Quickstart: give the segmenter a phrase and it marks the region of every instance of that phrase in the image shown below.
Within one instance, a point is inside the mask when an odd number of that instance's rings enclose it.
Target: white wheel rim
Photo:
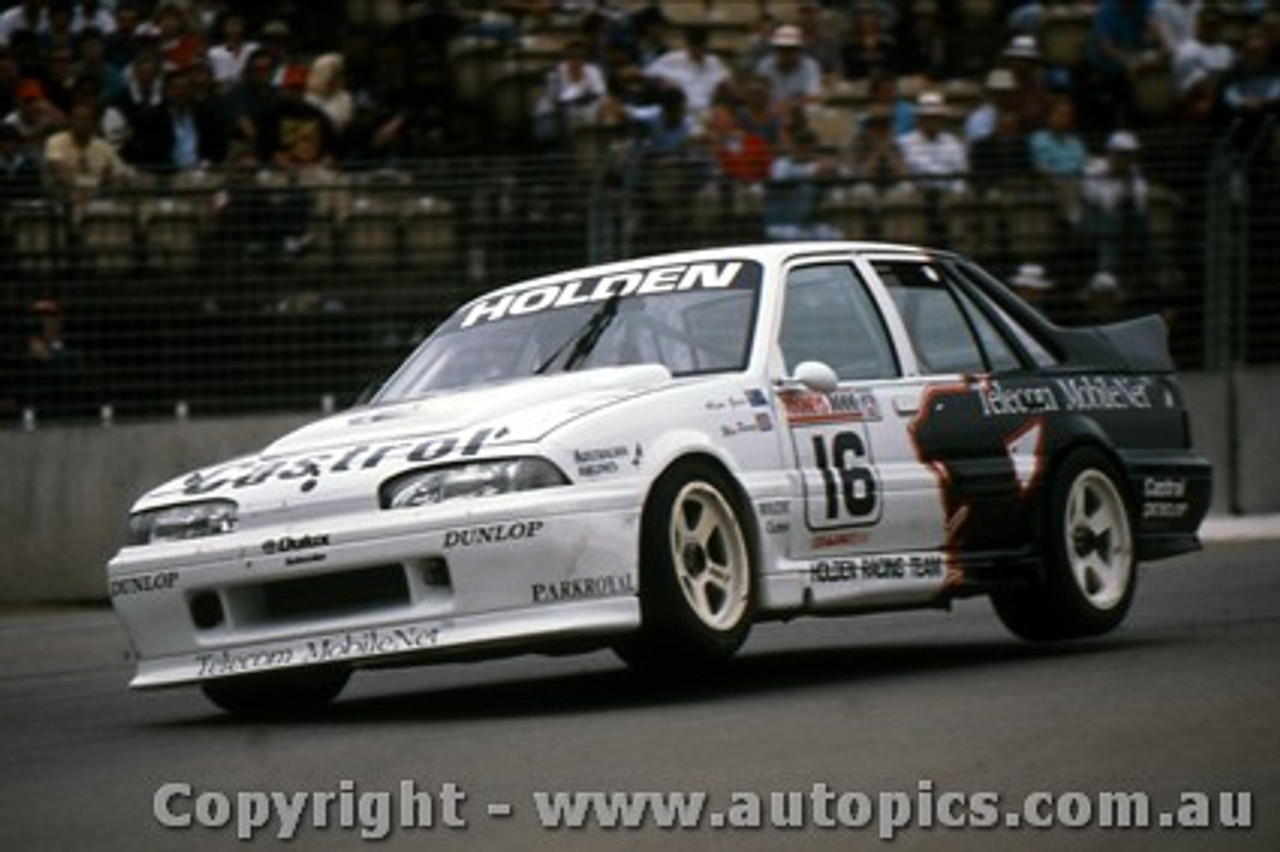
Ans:
[[[718,630],[732,629],[746,612],[750,580],[748,555],[745,540],[733,509],[719,491],[702,481],[684,485],[675,500],[670,522],[670,547],[677,581],[691,610],[705,626]]]
[[[1079,591],[1092,606],[1100,610],[1111,609],[1121,602],[1129,586],[1133,567],[1133,546],[1127,511],[1122,497],[1111,480],[1098,470],[1088,470],[1075,479],[1068,497],[1064,528],[1065,546],[1072,575]]]

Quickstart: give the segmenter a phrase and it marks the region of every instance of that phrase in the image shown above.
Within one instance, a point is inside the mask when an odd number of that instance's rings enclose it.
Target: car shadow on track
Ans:
[[[269,724],[278,725],[316,725],[521,718],[630,711],[638,708],[737,700],[755,695],[804,690],[830,684],[869,684],[957,670],[1028,665],[1043,666],[1049,662],[1128,652],[1164,641],[1147,637],[1109,638],[1053,645],[1032,645],[998,640],[951,643],[912,643],[770,650],[742,654],[716,674],[694,680],[664,681],[635,674],[619,663],[616,669],[534,675],[523,674],[507,679],[373,695],[351,695],[316,715]],[[170,720],[165,726],[202,727],[245,724],[212,710],[209,717]],[[376,678],[382,673],[357,673],[357,677]],[[431,668],[418,669],[429,682]]]

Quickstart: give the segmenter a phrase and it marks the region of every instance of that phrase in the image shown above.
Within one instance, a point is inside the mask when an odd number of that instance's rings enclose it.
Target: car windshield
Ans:
[[[646,267],[576,278],[547,279],[477,299],[457,311],[422,344],[373,398],[375,403],[405,400],[450,390],[503,382],[541,374],[643,364],[662,364],[676,376],[745,370],[751,344],[761,279],[760,265],[748,260],[720,259]]]

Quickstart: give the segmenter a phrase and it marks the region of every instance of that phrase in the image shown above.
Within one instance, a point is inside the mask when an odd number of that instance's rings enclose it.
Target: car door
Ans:
[[[789,378],[778,385],[778,409],[783,415],[786,446],[794,473],[789,557],[812,563],[816,583],[824,582],[833,569],[842,580],[887,580],[931,576],[941,579],[944,567],[938,553],[946,538],[934,469],[919,460],[909,429],[926,383],[906,374],[890,325],[882,313],[889,300],[867,285],[868,269],[850,260],[811,260],[792,265],[786,272],[778,341],[785,375],[792,377],[803,362],[819,362],[832,368],[837,380],[834,387],[823,392]],[[856,555],[858,562],[838,560]]]
[[[1034,528],[1034,494],[1042,474],[1045,419],[1056,407],[1056,398],[1038,376],[1024,347],[993,319],[991,307],[977,291],[965,285],[963,276],[953,263],[932,258],[886,255],[865,258],[870,271],[894,305],[893,313],[910,350],[912,378],[901,386],[893,404],[900,415],[909,415],[910,441],[918,460],[930,468],[942,505],[945,549],[952,553],[999,552],[1025,542]]]

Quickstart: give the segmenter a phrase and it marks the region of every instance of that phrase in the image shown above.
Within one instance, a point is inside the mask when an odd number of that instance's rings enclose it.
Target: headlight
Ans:
[[[569,481],[560,470],[544,459],[530,457],[471,463],[413,471],[388,480],[380,489],[380,502],[383,509],[409,508],[440,503],[448,500],[480,497],[566,485]]]
[[[133,513],[130,517],[127,540],[127,545],[143,545],[158,542],[184,540],[230,533],[236,529],[238,521],[238,507],[234,502],[225,500],[213,500]]]

